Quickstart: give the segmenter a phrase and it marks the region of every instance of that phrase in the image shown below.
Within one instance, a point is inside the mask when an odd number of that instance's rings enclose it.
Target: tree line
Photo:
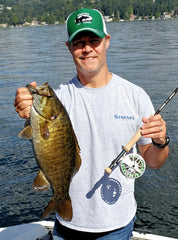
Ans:
[[[0,24],[5,23],[9,25],[17,25],[22,24],[25,22],[31,22],[34,20],[44,22],[48,24],[54,24],[55,22],[64,23],[68,15],[72,12],[78,9],[83,7],[90,8],[95,8],[101,11],[104,15],[111,16],[115,19],[121,19],[128,20],[131,14],[137,15],[137,18],[146,16],[159,18],[164,12],[171,12],[177,16],[178,12],[178,0],[29,0],[0,0]]]

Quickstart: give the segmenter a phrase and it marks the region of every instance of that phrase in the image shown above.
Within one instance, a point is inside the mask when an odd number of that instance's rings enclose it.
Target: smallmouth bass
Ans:
[[[33,184],[33,188],[38,191],[44,191],[48,190],[51,184],[53,195],[42,215],[43,219],[51,213],[57,212],[61,218],[67,221],[71,221],[73,214],[71,200],[69,194],[69,189],[71,180],[74,175],[79,169],[81,164],[80,151],[77,140],[70,119],[66,110],[63,105],[57,97],[55,93],[49,85],[46,83],[35,88],[30,85],[26,85],[33,97],[33,102],[30,115],[30,123],[19,133],[19,137],[32,140],[33,147],[36,159],[40,170]]]

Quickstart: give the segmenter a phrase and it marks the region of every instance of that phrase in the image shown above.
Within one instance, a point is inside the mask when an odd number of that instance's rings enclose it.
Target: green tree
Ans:
[[[160,13],[158,12],[155,13],[155,17],[157,20],[160,16]]]
[[[41,21],[45,20],[50,24],[56,21],[64,22],[68,15],[72,12],[79,8],[83,7],[94,8],[98,9],[103,12],[104,15],[114,15],[115,18],[120,18],[129,19],[131,14],[137,15],[137,17],[142,16],[148,16],[150,17],[155,16],[157,19],[162,13],[167,11],[170,12],[174,9],[175,17],[178,13],[178,7],[177,0],[155,0],[155,2],[152,0],[29,0],[0,0],[0,5],[3,5],[4,10],[0,12],[0,23],[16,24],[20,24],[26,21],[32,21],[32,19],[37,19]],[[12,11],[8,11],[6,7],[12,7]]]

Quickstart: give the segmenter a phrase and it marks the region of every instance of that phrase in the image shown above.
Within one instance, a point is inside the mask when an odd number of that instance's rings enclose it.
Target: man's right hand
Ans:
[[[15,108],[17,113],[18,113],[21,118],[26,118],[27,120],[30,116],[30,113],[33,100],[32,96],[28,89],[29,88],[23,87],[17,89],[16,94],[14,105]],[[32,82],[30,85],[34,87],[37,87],[37,83],[36,82]]]

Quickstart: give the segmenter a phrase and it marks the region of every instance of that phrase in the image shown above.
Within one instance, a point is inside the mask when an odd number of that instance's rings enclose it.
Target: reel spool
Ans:
[[[135,179],[141,177],[145,171],[146,167],[146,164],[144,160],[139,154],[136,154],[132,153],[134,154],[129,154],[127,155],[121,160],[120,169],[123,175],[128,178]]]

